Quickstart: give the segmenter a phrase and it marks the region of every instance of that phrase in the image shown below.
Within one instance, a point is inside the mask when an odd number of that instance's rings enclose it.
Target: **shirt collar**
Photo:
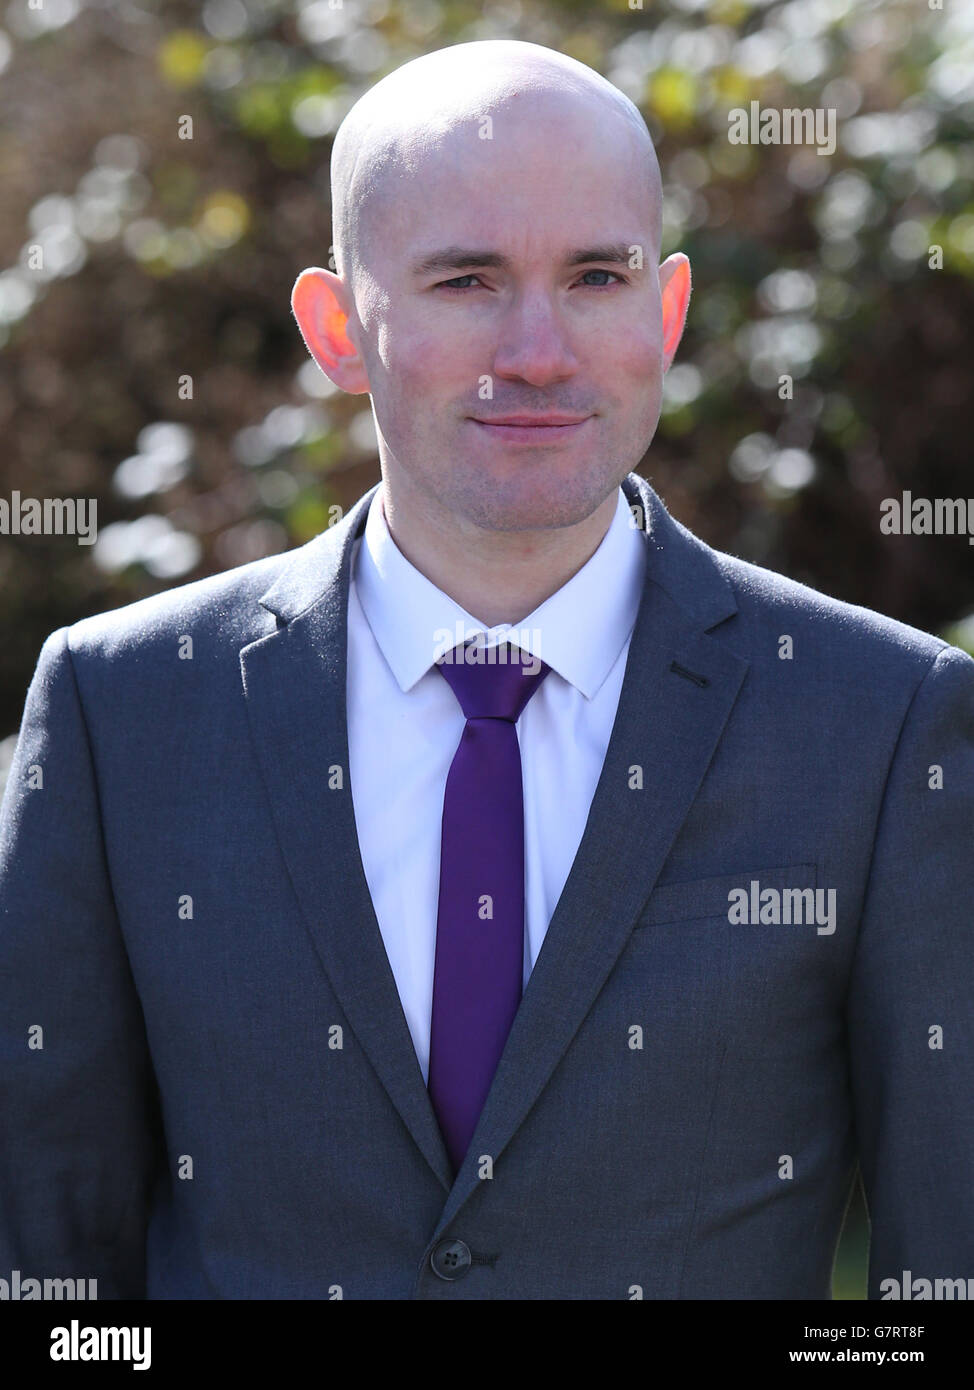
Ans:
[[[412,688],[440,655],[480,632],[487,646],[509,640],[529,654],[538,657],[590,700],[602,685],[633,629],[645,582],[646,534],[632,523],[632,512],[621,486],[617,491],[617,507],[605,536],[593,555],[566,583],[520,622],[487,628],[429,580],[409,562],[392,539],[381,504],[383,488],[379,487],[371,503],[353,567],[355,590],[376,641],[403,692]]]

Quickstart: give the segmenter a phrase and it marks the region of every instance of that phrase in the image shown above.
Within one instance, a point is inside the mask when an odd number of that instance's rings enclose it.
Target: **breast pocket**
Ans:
[[[828,905],[817,893],[817,866],[814,862],[752,869],[713,877],[662,884],[653,891],[633,930],[673,923],[713,920],[740,926],[809,926],[816,928]]]
[[[834,1008],[838,933],[821,921],[823,905],[834,902],[835,893],[818,888],[822,875],[814,861],[785,865],[760,866],[711,877],[660,884],[647,900],[618,963],[619,984],[632,1013],[634,1000],[644,1004],[638,1018],[646,1020],[646,1036],[661,1053],[709,1047],[717,1037],[727,1044],[728,1067],[742,1067],[744,1076],[764,1075],[768,1085],[777,1086],[794,1068],[808,1067],[810,1055],[822,1055],[833,1046],[840,1021]]]

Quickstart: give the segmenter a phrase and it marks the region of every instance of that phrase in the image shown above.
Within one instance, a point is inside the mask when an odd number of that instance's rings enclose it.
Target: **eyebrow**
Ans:
[[[430,253],[412,264],[412,274],[418,278],[437,272],[449,270],[460,271],[473,267],[507,270],[511,268],[511,261],[506,255],[493,251],[451,246]],[[567,254],[564,263],[567,267],[596,262],[603,262],[628,265],[630,258],[629,244],[613,243],[572,250]]]

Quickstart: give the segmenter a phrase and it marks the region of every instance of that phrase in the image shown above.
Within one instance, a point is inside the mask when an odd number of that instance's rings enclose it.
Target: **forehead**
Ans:
[[[434,252],[447,248],[489,248],[510,262],[537,254],[569,260],[585,248],[648,242],[655,226],[659,184],[650,154],[618,119],[602,124],[581,119],[563,123],[546,114],[535,121],[495,122],[492,127],[464,122],[426,142],[378,181],[374,229],[381,231],[377,249],[412,270]],[[584,259],[613,259],[611,255]]]

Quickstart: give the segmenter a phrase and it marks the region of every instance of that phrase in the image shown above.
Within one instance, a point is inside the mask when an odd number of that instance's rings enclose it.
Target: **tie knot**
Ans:
[[[540,658],[527,655],[507,642],[489,648],[475,641],[456,646],[435,664],[450,685],[467,719],[484,718],[504,719],[516,723],[527,703],[550,669]]]

